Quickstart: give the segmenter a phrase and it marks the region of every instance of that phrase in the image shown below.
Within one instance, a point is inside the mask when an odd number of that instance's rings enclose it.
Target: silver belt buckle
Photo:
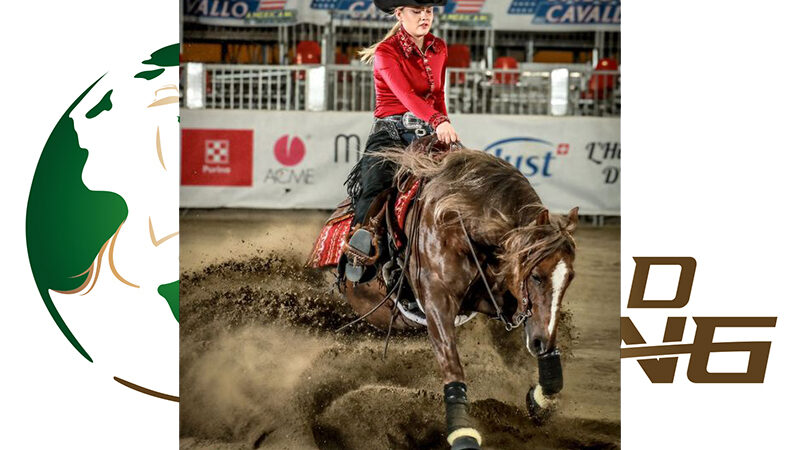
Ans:
[[[405,112],[402,117],[402,124],[404,128],[416,130],[424,127],[425,122],[415,116],[410,112]]]

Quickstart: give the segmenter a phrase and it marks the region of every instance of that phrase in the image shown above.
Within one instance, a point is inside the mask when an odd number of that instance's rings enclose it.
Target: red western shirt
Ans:
[[[417,117],[429,123],[434,129],[443,122],[448,121],[444,95],[445,70],[447,57],[447,49],[444,41],[428,33],[424,38],[422,50],[415,43],[412,36],[401,27],[398,33],[380,44],[376,50],[374,58],[374,74],[376,94],[375,117],[380,118],[404,113],[410,111]]]

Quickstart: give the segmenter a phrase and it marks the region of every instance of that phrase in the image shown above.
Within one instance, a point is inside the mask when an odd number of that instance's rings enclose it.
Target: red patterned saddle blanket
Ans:
[[[314,244],[306,263],[306,267],[315,268],[321,268],[338,265],[353,222],[353,213],[351,209],[351,199],[348,198],[340,204],[326,222]],[[401,230],[404,226],[409,207],[419,188],[420,183],[418,179],[409,189],[399,194],[395,200],[394,209],[395,218]],[[399,249],[402,243],[398,235],[393,237]]]

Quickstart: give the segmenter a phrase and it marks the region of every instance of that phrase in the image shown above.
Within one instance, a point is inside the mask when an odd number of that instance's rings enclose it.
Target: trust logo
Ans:
[[[666,320],[662,344],[649,346],[629,317],[622,317],[620,331],[622,341],[626,346],[621,349],[621,358],[635,358],[652,383],[673,383],[679,355],[689,354],[687,377],[692,383],[764,383],[771,342],[714,342],[715,331],[719,328],[771,328],[776,326],[777,317],[692,317],[697,327],[693,342],[682,344],[687,317],[668,316]],[[685,307],[689,301],[697,263],[693,257],[634,257],[636,265],[627,308],[632,309],[658,309],[675,310]],[[644,300],[648,276],[651,267],[660,265],[680,266],[680,273],[674,298],[669,300]],[[748,354],[748,362],[745,372],[709,372],[708,365],[711,354],[719,352],[743,352]]]
[[[538,177],[548,178],[553,176],[552,167],[557,155],[564,156],[569,153],[569,144],[563,143],[555,145],[548,141],[530,137],[513,137],[494,142],[487,146],[484,151],[508,162],[513,165],[524,175],[529,178]]]

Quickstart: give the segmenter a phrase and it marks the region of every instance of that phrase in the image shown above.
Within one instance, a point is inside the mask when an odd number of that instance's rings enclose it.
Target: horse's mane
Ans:
[[[394,163],[399,167],[396,176],[398,183],[410,176],[426,180],[420,199],[434,209],[434,217],[437,223],[444,227],[459,226],[459,213],[463,220],[470,236],[476,243],[489,248],[494,247],[501,262],[501,271],[508,274],[519,271],[516,275],[526,275],[542,260],[563,246],[574,252],[574,242],[567,222],[558,218],[543,224],[536,224],[536,217],[546,209],[526,177],[508,162],[483,151],[463,149],[444,154],[424,150],[428,145],[426,139],[418,139],[407,150],[395,149],[384,150],[375,154]]]

